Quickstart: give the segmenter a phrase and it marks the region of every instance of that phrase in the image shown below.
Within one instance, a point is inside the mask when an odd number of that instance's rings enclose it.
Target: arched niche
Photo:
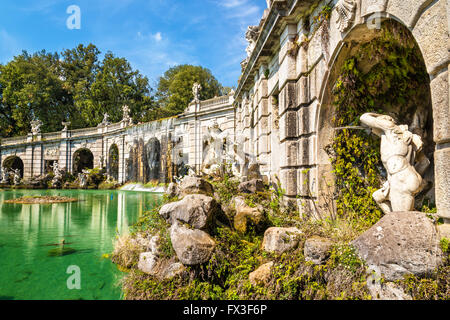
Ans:
[[[145,148],[146,157],[147,165],[147,174],[146,181],[160,181],[161,165],[161,145],[159,140],[155,136],[146,143]]]
[[[409,125],[409,130],[423,137],[425,154],[432,162],[423,176],[429,183],[416,199],[416,208],[420,209],[426,198],[429,204],[434,202],[434,167],[433,154],[435,147],[433,140],[433,120],[431,99],[430,80],[422,54],[410,30],[396,20],[384,19],[381,30],[367,28],[365,24],[355,26],[346,36],[341,45],[337,48],[323,89],[316,119],[318,128],[317,151],[318,166],[317,175],[319,194],[327,194],[335,200],[342,196],[344,180],[339,178],[340,172],[337,163],[345,158],[345,164],[357,169],[357,173],[365,179],[369,177],[369,172],[358,157],[341,157],[342,149],[349,147],[343,142],[342,135],[352,140],[354,136],[362,137],[354,140],[367,142],[370,148],[363,143],[359,148],[362,153],[366,152],[374,163],[372,167],[378,178],[372,175],[365,188],[370,192],[380,187],[385,178],[386,174],[380,160],[376,165],[373,156],[368,150],[378,148],[379,138],[372,136],[357,128],[342,128],[359,126],[359,117],[366,112],[382,113],[392,116],[398,124]],[[357,194],[356,187],[347,184],[345,192]],[[319,207],[324,206],[323,199],[319,198]],[[334,163],[332,159],[339,159]]]
[[[110,177],[117,181],[119,176],[119,149],[117,145],[113,143],[110,147],[108,155],[108,172]]]
[[[86,148],[82,148],[75,151],[75,152],[73,156],[73,173],[75,174],[80,173],[85,169],[93,169],[94,167],[94,157],[93,153],[88,149]]]
[[[13,155],[14,156],[9,156],[5,158],[2,164],[2,168],[6,168],[7,170],[11,171],[19,169],[20,173],[20,177],[23,178],[24,174],[24,164],[21,158],[17,156]]]

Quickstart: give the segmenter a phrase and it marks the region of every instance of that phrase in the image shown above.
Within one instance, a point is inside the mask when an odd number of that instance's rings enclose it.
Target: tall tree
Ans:
[[[61,129],[61,123],[64,119],[67,108],[71,101],[64,87],[59,65],[59,55],[48,53],[42,51],[31,55],[25,52],[15,58],[0,69],[0,87],[2,100],[1,103],[2,122],[6,123],[6,128],[2,129],[2,135],[8,136],[15,135],[26,135],[30,130],[30,121],[38,117],[43,123],[42,129],[45,131],[55,131]]]
[[[195,82],[201,83],[202,89],[199,96],[201,100],[209,99],[222,94],[222,86],[209,70],[200,66],[184,65],[178,65],[180,66],[173,67],[166,71],[159,81],[156,96],[160,110],[155,112],[160,116],[172,116],[183,112],[188,105],[193,99],[192,87]]]
[[[95,45],[91,44],[87,46],[80,44],[75,48],[66,50],[62,52],[62,57],[61,66],[65,88],[68,92],[73,102],[68,111],[68,118],[72,123],[72,128],[80,128],[88,126],[91,122],[89,118],[85,116],[85,110],[94,108],[92,101],[91,87],[94,82],[101,67],[99,60],[100,51]]]
[[[88,108],[84,111],[87,119],[91,119],[91,125],[99,122],[103,118],[103,114],[107,112],[110,116],[111,121],[117,122],[122,119],[122,112],[121,107],[126,104],[131,108],[131,116],[136,120],[140,120],[143,112],[152,105],[153,101],[150,95],[151,91],[149,84],[148,78],[141,75],[138,70],[133,70],[130,64],[126,59],[116,57],[109,51],[105,56],[100,69],[94,82],[91,87],[92,99],[92,108]]]

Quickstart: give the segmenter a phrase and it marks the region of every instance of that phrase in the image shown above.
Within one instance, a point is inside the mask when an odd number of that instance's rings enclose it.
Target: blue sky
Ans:
[[[170,67],[179,64],[201,65],[209,69],[224,86],[236,86],[240,71],[240,63],[245,57],[246,42],[244,36],[247,26],[258,24],[267,3],[263,0],[78,0],[1,0],[0,9],[0,63],[5,63],[24,50],[32,52],[44,49],[50,52],[57,52],[74,47],[81,43],[85,44],[93,43],[104,53],[111,51],[116,55],[128,59],[134,68],[140,69],[141,73],[149,77],[152,86],[154,87],[159,76]],[[65,12],[70,5],[78,5],[81,10],[81,30],[71,30],[67,28],[66,22],[70,15]]]

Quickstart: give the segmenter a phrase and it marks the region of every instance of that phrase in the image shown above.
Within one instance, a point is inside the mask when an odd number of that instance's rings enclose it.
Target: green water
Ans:
[[[121,298],[121,291],[118,285],[120,279],[123,275],[109,259],[105,259],[102,255],[112,252],[114,239],[117,233],[123,234],[128,232],[130,225],[137,221],[138,217],[161,200],[161,196],[157,194],[133,192],[108,191],[38,190],[18,190],[16,191],[0,191],[0,299],[32,300],[37,299],[51,300],[80,299],[90,300],[95,299],[112,300]],[[58,195],[77,198],[78,202],[71,203],[39,205],[5,204],[4,200],[33,195]],[[69,289],[68,284],[76,284],[74,271],[69,269],[70,265],[79,267],[79,279],[80,289],[75,288]],[[60,243],[63,238],[67,244],[63,247],[51,245]]]

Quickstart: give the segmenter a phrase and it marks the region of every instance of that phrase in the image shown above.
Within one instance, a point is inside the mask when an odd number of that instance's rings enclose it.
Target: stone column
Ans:
[[[286,191],[285,194],[288,198],[295,199],[297,192],[297,170],[298,166],[296,150],[298,149],[297,99],[296,84],[296,57],[291,54],[291,50],[297,34],[297,24],[290,24],[285,27],[280,39],[279,66],[278,76],[279,78],[279,90],[280,90],[278,107],[279,113],[280,165],[280,178],[283,189]]]

